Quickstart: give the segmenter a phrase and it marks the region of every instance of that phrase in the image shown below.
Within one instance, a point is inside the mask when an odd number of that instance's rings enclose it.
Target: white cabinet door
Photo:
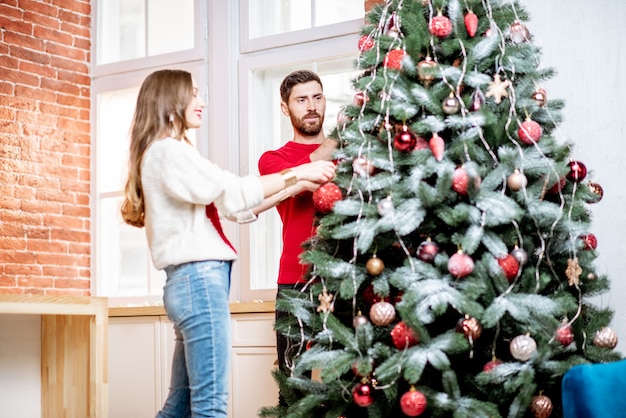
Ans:
[[[159,316],[145,316],[141,317],[109,317],[109,418],[124,418],[153,417],[161,405],[162,400],[161,345],[161,328]]]
[[[276,367],[275,363],[277,358],[275,347],[238,347],[233,349],[232,356],[232,385],[231,396],[232,400],[230,403],[232,410],[230,414],[230,418],[258,417],[258,411],[261,407],[277,405],[278,400],[278,387],[271,374]]]
[[[175,341],[173,328],[166,316],[138,316],[134,317],[109,317],[109,382],[110,418],[124,418],[153,417],[161,407],[168,394],[172,358]],[[274,313],[232,314],[232,334],[231,385],[229,405],[229,418],[254,418],[261,407],[275,405],[278,400],[278,387],[272,376],[277,358],[275,346],[275,335],[273,329]]]
[[[274,319],[274,313],[257,313],[253,314],[238,314],[232,316],[232,340],[233,348],[232,352],[231,389],[229,408],[229,418],[249,418],[258,417],[258,410],[264,406],[274,406],[278,401],[278,387],[272,376],[272,372],[276,367],[277,357],[275,345],[275,333],[273,329]]]

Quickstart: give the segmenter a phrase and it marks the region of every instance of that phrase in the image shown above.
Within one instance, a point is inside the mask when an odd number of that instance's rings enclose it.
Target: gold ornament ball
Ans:
[[[526,177],[519,169],[515,169],[513,173],[509,176],[507,180],[507,184],[509,188],[514,191],[518,191],[526,187],[528,181]]]
[[[604,327],[597,331],[593,341],[595,345],[599,347],[612,349],[615,348],[618,342],[618,338],[615,332],[611,329],[607,327]]]
[[[421,60],[418,64],[418,76],[421,81],[427,86],[429,86],[435,78],[435,71],[437,67],[437,63],[428,55],[424,60]]]
[[[553,405],[549,397],[543,395],[539,395],[532,398],[530,408],[535,418],[546,418],[550,417],[553,411]]]
[[[456,97],[453,93],[449,93],[451,94],[443,101],[442,105],[442,109],[446,114],[450,115],[458,113],[460,109],[460,103]]]
[[[371,275],[376,276],[380,275],[384,269],[385,266],[382,260],[375,256],[368,260],[366,264],[366,268],[367,272]]]

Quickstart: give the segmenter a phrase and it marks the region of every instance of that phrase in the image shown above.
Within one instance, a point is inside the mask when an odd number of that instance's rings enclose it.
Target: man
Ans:
[[[265,152],[259,159],[258,166],[261,175],[274,173],[303,164],[319,160],[330,160],[338,142],[325,136],[323,126],[326,103],[321,80],[316,73],[306,70],[300,70],[291,73],[285,77],[280,86],[281,104],[281,112],[290,118],[293,130],[293,138],[277,150]],[[302,251],[302,244],[315,233],[314,222],[315,209],[312,200],[312,192],[320,185],[306,182],[300,182],[281,193],[267,199],[262,206],[275,204],[283,224],[282,236],[283,245],[277,282],[278,286],[277,299],[281,297],[281,290],[297,288],[302,283],[307,267],[299,262]],[[290,341],[277,331],[277,351],[280,369],[289,375],[290,357]],[[276,321],[289,314],[276,310]],[[263,209],[254,211],[258,214]]]

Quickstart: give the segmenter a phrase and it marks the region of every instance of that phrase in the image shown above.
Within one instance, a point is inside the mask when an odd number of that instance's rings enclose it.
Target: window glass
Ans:
[[[99,139],[97,146],[98,188],[100,193],[104,193],[122,190],[125,180],[125,171],[127,167],[128,156],[129,130],[134,110],[138,86],[134,88],[107,92],[97,96],[98,101],[96,112],[98,120],[97,126],[98,130],[97,135]]]
[[[335,59],[295,65],[291,64],[272,68],[252,71],[251,95],[254,105],[250,114],[251,124],[249,143],[249,166],[258,172],[258,159],[264,151],[275,149],[292,139],[293,133],[290,121],[280,110],[280,101],[279,86],[285,76],[294,70],[309,69],[314,71],[319,75],[322,82],[327,103],[324,124],[324,131],[328,135],[336,125],[337,114],[343,105],[351,101],[354,94],[351,81],[356,75],[352,56]],[[262,214],[255,223],[250,224],[250,265],[255,267],[251,271],[250,289],[275,289],[278,272],[278,263],[282,246],[282,223],[275,209]]]
[[[179,0],[175,1],[165,0],[108,0],[98,2],[98,27],[96,56],[98,65],[123,61],[190,49],[194,47],[194,0]]]
[[[364,15],[364,0],[249,0],[248,4],[249,22],[249,32],[250,38],[255,38],[311,28],[357,19],[362,19]]]
[[[165,282],[165,273],[154,269],[151,263],[144,230],[126,224],[119,215],[119,210],[123,197],[102,198],[99,207],[100,221],[99,239],[103,245],[99,245],[100,251],[98,258],[98,277],[102,278],[103,296],[115,296],[119,297],[161,295],[163,286]]]
[[[349,20],[359,19],[363,19],[365,14],[364,9],[364,0],[314,0],[315,2],[314,26],[322,26],[341,22]]]
[[[194,48],[194,4],[193,0],[149,0],[148,17],[148,50],[147,55],[151,56]],[[163,30],[172,27],[176,30]]]
[[[101,296],[161,295],[165,275],[153,269],[150,259],[144,230],[130,226],[124,223],[120,215],[120,207],[122,202],[128,164],[129,134],[139,86],[130,88],[107,91],[97,95],[96,105],[97,123],[96,162],[97,170],[96,193],[99,204],[98,208],[99,232],[96,237],[98,251],[97,255],[98,277],[104,278],[104,282],[100,284]],[[188,138],[195,146],[197,130],[188,130]]]

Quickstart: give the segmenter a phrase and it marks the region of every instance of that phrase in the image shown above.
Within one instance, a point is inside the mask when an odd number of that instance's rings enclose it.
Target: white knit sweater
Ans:
[[[206,215],[205,206],[213,202],[221,213],[228,214],[248,209],[257,205],[263,200],[263,192],[261,183],[258,177],[252,175],[240,177],[222,169],[200,155],[194,147],[184,142],[171,138],[167,138],[152,143],[144,155],[141,167],[141,175],[145,204],[145,225],[147,238],[153,263],[156,269],[192,261],[213,260],[234,260],[238,256],[221,238],[213,225]]]

